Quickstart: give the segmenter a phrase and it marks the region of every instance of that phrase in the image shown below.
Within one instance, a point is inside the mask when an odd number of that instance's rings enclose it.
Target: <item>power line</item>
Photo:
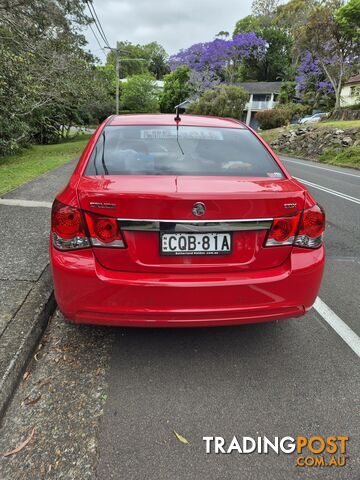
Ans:
[[[89,26],[99,46],[103,53],[106,54],[106,53],[97,36],[91,24],[89,24]]]
[[[97,15],[94,7],[91,1],[92,0],[85,0],[85,1],[87,5],[93,21],[99,33],[101,38],[105,43],[106,47],[110,47],[110,46],[104,31]]]
[[[105,39],[107,45],[109,46],[109,42],[108,41],[105,33],[98,16],[94,5],[92,2],[92,0],[90,0],[91,6],[97,20],[99,26],[103,34],[103,38]]]

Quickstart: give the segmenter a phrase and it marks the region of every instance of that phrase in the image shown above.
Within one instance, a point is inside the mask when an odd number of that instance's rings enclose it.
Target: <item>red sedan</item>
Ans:
[[[77,323],[125,326],[202,326],[253,323],[300,316],[310,309],[318,293],[324,266],[323,232],[325,227],[325,214],[303,185],[291,177],[277,157],[256,133],[242,123],[232,119],[183,115],[181,119],[172,115],[126,115],[111,117],[100,125],[87,145],[67,186],[55,199],[52,211],[50,252],[56,300],[65,317]]]

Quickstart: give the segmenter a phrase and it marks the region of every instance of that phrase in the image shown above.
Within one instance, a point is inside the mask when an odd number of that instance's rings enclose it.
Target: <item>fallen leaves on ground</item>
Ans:
[[[28,371],[26,371],[23,375],[23,381],[25,382],[31,375],[32,374]]]
[[[31,398],[29,397],[25,398],[24,403],[26,405],[33,405],[37,403],[40,399],[41,398],[41,394],[40,394],[35,398]]]
[[[51,377],[43,379],[38,382],[38,387],[39,389],[46,385],[51,383],[52,378]]]
[[[33,428],[29,436],[20,444],[14,449],[5,453],[4,453],[1,455],[5,457],[16,454],[19,452],[28,445],[28,444],[32,439],[35,433],[35,428]]]
[[[190,444],[190,442],[184,437],[178,433],[175,430],[173,431],[177,439],[182,443],[186,444]]]

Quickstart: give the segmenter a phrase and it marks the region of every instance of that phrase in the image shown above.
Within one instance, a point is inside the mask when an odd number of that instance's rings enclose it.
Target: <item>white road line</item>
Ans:
[[[318,297],[317,298],[313,307],[321,316],[335,331],[355,353],[360,358],[360,337],[339,317]]]
[[[306,163],[298,161],[292,160],[286,158],[282,158],[283,161],[286,162],[292,163],[318,169],[340,174],[345,175],[356,177],[360,179],[360,175],[350,173],[332,169],[330,168],[322,167],[310,164],[311,163]]]
[[[295,178],[304,184],[323,191],[352,202],[358,204],[360,204],[360,199],[331,189],[300,178],[298,177],[292,177]]]
[[[49,208],[53,207],[51,202],[39,201],[24,200],[18,199],[14,199],[0,198],[0,205],[16,206],[23,207],[40,207]]]

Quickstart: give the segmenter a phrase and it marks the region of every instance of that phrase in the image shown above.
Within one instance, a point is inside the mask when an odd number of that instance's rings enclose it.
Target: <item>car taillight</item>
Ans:
[[[106,217],[99,215],[87,212],[85,212],[85,218],[89,233],[91,244],[95,246],[103,246],[123,248],[125,247],[125,243],[119,228],[116,218]]]
[[[325,213],[321,206],[317,204],[309,209],[303,211],[300,223],[299,230],[295,239],[294,244],[295,245],[308,248],[315,248],[319,247],[322,243],[323,235],[325,228]]]
[[[300,217],[300,213],[295,216],[291,217],[287,217],[277,218],[274,219],[266,241],[266,246],[272,246],[293,245],[295,237],[298,227]]]
[[[53,204],[51,218],[51,226],[53,245],[60,250],[68,250],[89,247],[90,243],[85,232],[82,216],[80,210],[74,207],[62,204],[60,201],[55,200]]]
[[[87,212],[82,212],[80,209],[67,205],[55,200],[52,208],[51,223],[52,240],[55,247],[60,250],[70,250],[95,246],[103,246],[123,248],[126,246],[122,236],[116,219]]]
[[[317,204],[312,207],[303,211],[292,217],[283,217],[274,219],[265,243],[267,247],[271,246],[294,245],[307,248],[318,248],[322,243],[323,233],[325,229],[325,214],[322,208]]]

